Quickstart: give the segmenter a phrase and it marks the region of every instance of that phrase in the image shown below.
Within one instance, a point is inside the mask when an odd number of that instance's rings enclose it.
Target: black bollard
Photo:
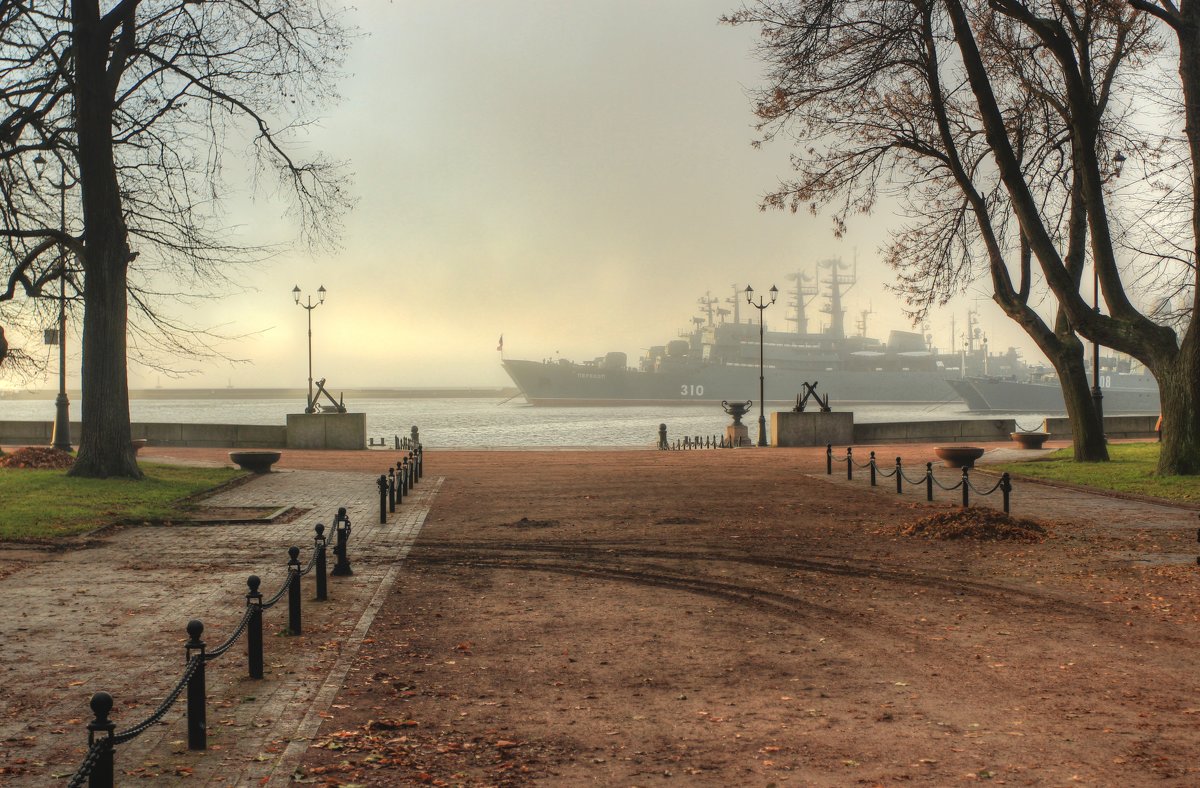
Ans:
[[[1006,472],[1001,475],[1000,488],[1002,493],[1003,509],[1004,513],[1008,514],[1010,510],[1010,493],[1012,488],[1010,474]]]
[[[403,494],[407,495],[411,494],[411,486],[412,466],[410,462],[410,458],[407,454],[402,460],[401,466],[402,470],[402,478]]]
[[[416,448],[417,465],[416,474],[417,479],[423,478],[423,445],[418,444]]]
[[[331,574],[335,576],[348,576],[353,574],[348,555],[348,542],[351,531],[351,524],[344,507],[339,507],[333,526],[335,530],[336,542],[334,550],[337,559]]]
[[[100,749],[89,776],[89,788],[114,788],[114,762],[113,745],[111,741],[115,726],[108,716],[114,705],[112,696],[105,692],[96,692],[92,697],[89,704],[95,719],[87,726],[89,731],[88,740],[89,749],[95,744],[97,733],[106,733],[107,743]]]
[[[314,545],[316,578],[315,576],[316,601],[327,601],[326,541],[324,533],[325,527],[323,523],[317,523],[314,528],[315,532]]]
[[[962,507],[968,507],[969,503],[969,488],[968,467],[964,466],[962,470],[961,487],[962,485]]]
[[[926,483],[927,501],[931,502],[934,500],[933,495],[933,481],[932,462],[927,462],[926,469],[926,475],[925,479]]]
[[[294,636],[302,635],[301,618],[301,574],[299,557],[299,547],[293,546],[288,549],[289,557],[288,568],[290,583],[288,591],[288,611],[289,617],[288,634]]]
[[[826,459],[827,475],[832,475],[832,444],[827,444],[826,455]]]
[[[387,477],[381,474],[376,482],[379,489],[380,502],[379,507],[379,520],[380,524],[386,524],[387,520]]]
[[[896,458],[895,470],[896,482],[896,490],[897,494],[902,494],[902,472],[901,459],[898,455]]]
[[[665,450],[669,448],[667,438],[667,425],[664,423],[660,423],[658,429],[658,448],[661,450]]]
[[[852,481],[853,475],[852,447],[847,447],[846,459],[847,473],[847,479]]]
[[[396,503],[396,481],[394,468],[389,467],[387,475],[388,491],[388,511],[394,514]]]
[[[257,575],[250,575],[247,580],[248,592],[246,596],[248,605],[251,609],[251,613],[247,628],[247,643],[248,673],[250,679],[262,679],[264,663],[263,655],[262,618],[262,595],[259,589],[261,581]]]
[[[205,643],[200,640],[204,627],[200,620],[194,619],[188,622],[186,630],[190,638],[185,647],[185,657],[189,664],[193,658],[193,651],[198,659],[198,663],[188,682],[186,690],[186,712],[189,750],[206,750],[207,731],[205,702],[206,698],[205,657]]]
[[[876,463],[875,452],[871,450],[869,460],[869,466],[870,484],[872,487],[876,486],[877,477],[876,476]]]

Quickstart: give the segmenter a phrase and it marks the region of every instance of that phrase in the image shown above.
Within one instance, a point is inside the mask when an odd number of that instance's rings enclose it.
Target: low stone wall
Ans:
[[[1110,439],[1154,438],[1157,434],[1155,427],[1158,417],[1154,415],[1139,415],[1137,416],[1105,416],[1104,421],[1104,427],[1105,435]],[[1046,419],[1046,429],[1050,434],[1050,440],[1072,440],[1069,418],[1060,417]]]
[[[131,423],[131,438],[146,439],[150,445],[161,446],[224,448],[284,448],[287,444],[287,428],[283,426],[265,425],[194,424],[174,423],[135,423]],[[51,444],[53,425],[50,421],[40,422],[0,421],[0,442],[9,445],[47,445]],[[71,434],[76,443],[81,431],[81,424],[74,421],[71,425]]]
[[[864,444],[924,442],[939,443],[1001,441],[1011,440],[1010,434],[1016,431],[1015,419],[1002,419],[956,420],[853,424],[854,445]]]

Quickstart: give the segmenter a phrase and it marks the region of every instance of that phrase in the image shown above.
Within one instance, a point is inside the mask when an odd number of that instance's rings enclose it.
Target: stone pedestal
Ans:
[[[771,446],[783,447],[822,446],[829,444],[848,445],[853,443],[853,412],[827,412],[817,411],[807,412],[783,411],[771,413]]]
[[[747,425],[741,424],[727,426],[725,432],[725,438],[727,444],[735,447],[752,445],[749,437]]]
[[[367,445],[365,413],[315,413],[311,414],[287,414],[287,448],[300,449],[342,449],[365,450]]]

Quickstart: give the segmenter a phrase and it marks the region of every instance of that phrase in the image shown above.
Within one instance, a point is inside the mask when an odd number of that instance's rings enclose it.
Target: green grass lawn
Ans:
[[[65,471],[0,468],[0,541],[40,540],[79,534],[113,523],[162,520],[178,511],[177,502],[184,498],[216,487],[246,472],[230,468],[205,468],[144,463],[140,465],[145,475],[144,480],[69,478]]]
[[[989,470],[1006,471],[1013,475],[1134,494],[1187,502],[1200,502],[1200,476],[1159,476],[1155,474],[1159,456],[1159,444],[1155,442],[1109,444],[1110,461],[1106,463],[1078,463],[1072,460],[1072,449],[1062,449],[1038,459],[995,466],[989,466]]]

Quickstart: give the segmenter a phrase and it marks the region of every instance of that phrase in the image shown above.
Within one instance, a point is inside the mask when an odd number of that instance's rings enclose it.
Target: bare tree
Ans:
[[[729,18],[730,22],[760,24],[770,86],[761,93],[757,108],[765,140],[785,130],[805,147],[792,158],[798,174],[765,200],[766,206],[832,208],[838,233],[853,214],[872,210],[881,191],[890,191],[906,205],[912,221],[895,231],[885,253],[916,313],[942,303],[983,271],[990,275],[994,301],[1031,336],[1059,372],[1079,459],[1104,459],[1103,432],[1088,392],[1078,334],[1139,358],[1159,379],[1167,423],[1178,418],[1178,431],[1164,437],[1162,472],[1196,472],[1187,417],[1173,417],[1170,349],[1162,343],[1164,327],[1138,314],[1127,296],[1115,255],[1109,212],[1111,182],[1120,169],[1121,151],[1151,147],[1144,141],[1132,143],[1130,90],[1161,48],[1151,24],[1124,2],[1015,1],[893,0],[800,3],[784,0],[752,4]],[[1098,314],[1081,293],[1082,274],[1090,262],[1095,267],[1109,315]],[[1031,300],[1048,288],[1060,305],[1052,327],[1039,318]]]
[[[230,174],[249,162],[254,185],[285,194],[303,237],[313,242],[337,236],[339,215],[349,206],[341,164],[318,156],[304,161],[295,154],[314,115],[336,99],[335,80],[352,33],[324,0],[119,0],[62,0],[58,6],[0,0],[0,84],[9,114],[0,119],[0,156],[9,175],[2,236],[30,246],[29,254],[8,261],[10,293],[29,279],[26,294],[35,295],[59,272],[42,262],[52,246],[62,242],[76,255],[83,278],[83,428],[73,474],[140,477],[130,441],[126,352],[131,301],[163,329],[166,316],[153,312],[150,270],[195,280],[219,276],[228,264],[254,256],[254,251],[229,243],[221,208]],[[76,232],[64,232],[36,196],[41,192],[29,165],[37,152],[58,160],[63,176],[79,183]]]

